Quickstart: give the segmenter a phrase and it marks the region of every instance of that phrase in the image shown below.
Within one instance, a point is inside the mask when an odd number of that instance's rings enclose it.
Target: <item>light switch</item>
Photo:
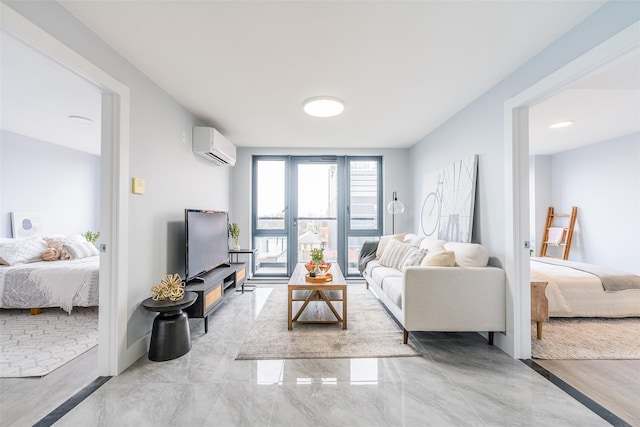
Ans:
[[[144,179],[140,178],[134,178],[136,177],[132,178],[132,192],[135,194],[144,194],[145,190],[145,183]]]

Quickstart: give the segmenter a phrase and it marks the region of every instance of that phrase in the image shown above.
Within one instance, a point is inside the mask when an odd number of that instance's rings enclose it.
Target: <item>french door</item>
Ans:
[[[382,229],[381,190],[381,157],[326,156],[255,156],[253,163],[253,224],[252,231],[254,246],[257,252],[254,258],[254,273],[255,277],[276,276],[290,276],[297,263],[309,261],[312,248],[323,248],[326,261],[339,264],[345,275],[357,275],[357,259],[360,248],[365,240],[379,238]]]
[[[332,158],[314,157],[306,158],[296,157],[291,159],[291,169],[292,197],[290,201],[292,209],[291,236],[289,248],[290,257],[289,262],[290,266],[309,260],[312,249],[322,248],[326,262],[340,263],[340,256],[345,249],[341,245],[343,230],[339,230],[342,221],[338,222],[338,216],[343,210],[343,186],[339,179],[338,170],[343,168],[344,158]]]

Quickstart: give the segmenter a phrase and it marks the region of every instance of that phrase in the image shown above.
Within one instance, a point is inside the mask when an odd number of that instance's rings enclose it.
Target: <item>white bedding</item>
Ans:
[[[73,306],[98,306],[99,274],[99,256],[75,260],[64,260],[49,262],[43,261],[12,266],[0,266],[0,308],[36,308],[59,307],[70,313]]]
[[[546,295],[549,301],[549,317],[629,317],[640,316],[640,290],[634,289],[612,292],[605,292],[600,279],[595,275],[571,268],[543,263],[531,259],[531,281],[547,282]]]

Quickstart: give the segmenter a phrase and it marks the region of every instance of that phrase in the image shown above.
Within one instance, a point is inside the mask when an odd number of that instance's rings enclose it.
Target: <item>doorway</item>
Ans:
[[[326,262],[336,263],[342,258],[344,246],[339,244],[342,233],[339,233],[339,226],[338,215],[342,220],[342,208],[339,196],[338,159],[294,158],[292,166],[291,182],[294,195],[292,207],[292,223],[291,238],[288,250],[292,257],[289,261],[290,265],[307,262],[311,259],[311,250],[316,249],[322,249]]]
[[[529,208],[529,108],[551,97],[588,74],[640,48],[640,40],[637,36],[640,30],[640,23],[635,23],[505,103],[505,145],[507,176],[513,178],[507,180],[506,249],[515,255],[505,266],[509,284],[514,295],[515,312],[513,328],[514,334],[514,358],[531,359],[531,323],[529,275],[529,249],[522,244],[530,237]],[[632,383],[637,367],[633,361],[596,360],[544,361],[543,366],[550,371],[544,372],[547,377],[558,377],[587,397],[607,408],[604,412],[611,414],[611,409],[617,414],[624,414],[625,406],[620,403],[626,401],[625,385]],[[630,406],[632,412],[637,405],[633,402]]]
[[[505,271],[514,295],[515,311],[513,329],[513,354],[516,358],[527,359],[531,357],[529,263],[529,250],[524,243],[530,237],[529,228],[529,108],[561,91],[563,88],[602,66],[640,47],[640,41],[637,36],[640,29],[640,23],[636,23],[625,29],[531,87],[505,102],[504,116],[505,130],[505,152],[506,176],[511,178],[506,181],[506,202],[505,247],[507,251],[514,254],[512,261],[505,264]]]
[[[142,352],[140,346],[126,347],[127,315],[126,297],[128,270],[126,259],[128,200],[127,196],[129,137],[129,89],[73,50],[6,5],[0,3],[1,29],[10,34],[74,73],[99,89],[102,95],[101,140],[100,215],[101,244],[106,248],[100,257],[99,355],[98,360],[98,371],[101,376],[118,375]]]

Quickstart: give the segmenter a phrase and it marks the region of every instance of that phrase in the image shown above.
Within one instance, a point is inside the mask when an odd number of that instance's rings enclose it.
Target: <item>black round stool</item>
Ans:
[[[148,311],[154,311],[159,313],[155,318],[153,322],[148,358],[153,361],[165,361],[174,359],[182,356],[191,350],[191,345],[190,332],[187,314],[182,310],[193,304],[197,298],[197,293],[193,292],[185,292],[183,299],[176,301],[167,300],[155,301],[151,298],[144,300],[142,304]]]

